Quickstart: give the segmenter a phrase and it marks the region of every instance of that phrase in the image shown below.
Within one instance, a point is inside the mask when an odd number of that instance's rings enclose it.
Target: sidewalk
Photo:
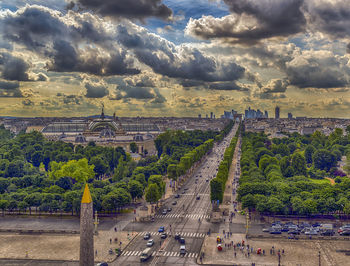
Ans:
[[[30,235],[14,234],[1,234],[0,241],[0,258],[15,259],[31,259],[52,260],[56,260],[79,261],[80,235],[40,235],[34,234]],[[117,248],[121,247],[123,249],[137,233],[135,232],[130,232],[128,238],[128,232],[116,232],[112,231],[99,231],[98,235],[94,237],[94,249],[97,250],[97,256],[95,255],[95,262],[104,261],[111,261],[115,259],[115,255],[110,255],[108,251],[111,247],[114,252],[116,247]],[[118,242],[113,241],[118,237]],[[112,239],[112,243],[110,243],[110,239]],[[120,246],[120,240],[122,243]]]
[[[198,257],[197,261],[199,264],[208,265],[244,265],[251,266],[254,262],[256,266],[269,265],[274,266],[278,265],[278,250],[280,250],[281,258],[281,265],[286,266],[298,265],[309,266],[315,266],[318,262],[318,252],[319,248],[312,242],[302,241],[284,240],[279,242],[268,240],[246,240],[244,234],[235,234],[228,238],[223,238],[222,251],[217,251],[216,234],[205,238],[201,252],[205,253],[202,263]],[[225,247],[225,243],[229,244],[232,240],[234,244],[241,243],[243,239],[245,245],[243,249],[231,247]],[[327,265],[327,256],[321,256],[321,265]],[[258,255],[257,251],[258,247],[265,251],[265,255]],[[270,250],[274,245],[274,254],[270,254]],[[341,260],[347,259],[345,255],[339,254],[343,256]],[[249,245],[249,256],[248,254],[247,245]],[[282,256],[282,249],[286,250]],[[253,246],[253,252],[250,251]],[[342,266],[346,264],[338,264]],[[222,237],[224,235],[218,234]]]

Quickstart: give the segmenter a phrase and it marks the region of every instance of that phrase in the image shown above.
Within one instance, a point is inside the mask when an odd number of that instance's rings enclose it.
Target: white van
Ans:
[[[152,249],[150,248],[145,248],[147,249],[143,250],[140,256],[140,261],[143,262],[147,260],[151,257],[152,253]]]

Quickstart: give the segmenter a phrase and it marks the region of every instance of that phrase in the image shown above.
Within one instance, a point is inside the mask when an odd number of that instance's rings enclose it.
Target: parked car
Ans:
[[[332,236],[336,233],[332,230],[322,230],[320,234],[323,236]]]
[[[305,231],[305,235],[318,235],[318,232],[315,230],[307,230],[309,231]]]
[[[291,230],[287,232],[289,233],[288,234],[296,235],[300,235],[300,231],[296,230]]]
[[[167,238],[167,233],[162,233],[161,236],[162,240],[163,239]]]
[[[144,240],[146,240],[150,239],[151,235],[149,232],[144,235]]]
[[[288,232],[289,230],[289,226],[287,225],[283,225],[283,227],[281,229],[282,232]]]
[[[276,230],[272,230],[271,229],[270,234],[281,234],[282,233],[281,230],[277,230],[275,229]]]
[[[165,231],[165,227],[163,226],[161,226],[158,230],[158,232],[164,232]]]
[[[263,227],[262,232],[270,232],[270,229],[268,228],[264,228]]]
[[[340,233],[340,235],[345,236],[349,236],[350,234],[350,230],[348,229],[344,230]]]
[[[154,245],[154,241],[155,240],[152,239],[148,240],[148,241],[146,245],[149,247],[153,246]]]

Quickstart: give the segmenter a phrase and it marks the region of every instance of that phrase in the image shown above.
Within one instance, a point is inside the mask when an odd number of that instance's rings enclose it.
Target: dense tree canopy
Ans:
[[[337,129],[327,137],[319,132],[304,136],[294,133],[282,139],[272,139],[272,146],[266,135],[259,133],[244,133],[242,145],[241,168],[241,176],[239,180],[240,185],[238,189],[238,200],[242,202],[242,206],[251,210],[256,210],[263,213],[311,215],[316,214],[333,214],[338,211],[345,213],[350,213],[350,180],[337,166],[337,160],[340,160],[342,155],[350,155],[350,136],[344,136],[342,131]],[[335,178],[335,184],[333,185],[323,177]]]

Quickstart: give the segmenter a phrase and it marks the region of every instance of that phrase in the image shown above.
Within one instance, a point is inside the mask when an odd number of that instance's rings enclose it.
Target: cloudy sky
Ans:
[[[289,111],[296,116],[331,117],[350,117],[350,0],[117,0],[0,0],[0,115],[27,116],[85,116],[99,113],[102,103],[110,116],[114,111],[120,116],[193,116],[213,112],[218,116],[225,110],[235,109],[241,112],[248,107],[269,111],[271,115],[275,106],[280,105],[282,117],[286,117]]]

